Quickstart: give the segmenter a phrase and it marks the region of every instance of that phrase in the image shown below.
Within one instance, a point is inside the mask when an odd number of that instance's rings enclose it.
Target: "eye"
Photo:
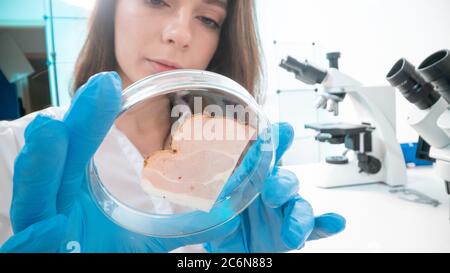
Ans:
[[[166,2],[162,0],[145,0],[145,3],[152,6],[159,7],[168,6]]]
[[[201,22],[208,27],[214,29],[220,29],[221,26],[216,21],[212,19],[207,17],[201,16],[200,19]]]

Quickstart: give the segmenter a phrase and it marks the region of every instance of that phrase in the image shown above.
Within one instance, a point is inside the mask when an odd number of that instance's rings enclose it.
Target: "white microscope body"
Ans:
[[[382,182],[392,186],[398,186],[406,184],[407,180],[405,161],[399,144],[396,137],[395,126],[395,89],[389,86],[371,87],[365,87],[359,82],[341,72],[336,68],[329,68],[326,72],[315,68],[307,64],[303,64],[290,57],[280,65],[285,69],[296,74],[296,78],[308,84],[319,84],[323,86],[323,90],[316,104],[317,108],[326,108],[331,112],[338,114],[338,104],[346,95],[350,97],[361,122],[368,123],[375,128],[371,133],[371,141],[364,145],[364,134],[359,134],[360,140],[355,140],[360,144],[359,149],[351,149],[354,155],[346,163],[336,164],[327,160],[317,164],[308,164],[303,167],[302,180],[320,187],[327,188]],[[361,167],[361,161],[358,154],[375,158],[380,163],[380,168],[373,171],[364,171]],[[317,77],[312,76],[317,71],[322,74]],[[368,148],[367,144],[372,146],[364,152],[362,148]],[[335,124],[337,130],[342,126]],[[331,123],[330,127],[335,126]]]
[[[439,177],[444,180],[446,187],[447,193],[450,194],[450,51],[445,49],[434,53],[424,60],[417,69],[405,59],[399,59],[387,75],[387,80],[403,94],[411,103],[415,105],[408,116],[408,124],[432,147],[429,151],[429,157],[436,159],[435,169]]]
[[[330,94],[338,92],[343,92],[349,96],[358,115],[361,121],[369,123],[376,128],[373,132],[373,145],[372,152],[368,153],[379,159],[382,163],[380,171],[374,174],[370,174],[363,172],[359,172],[359,169],[357,160],[351,160],[347,165],[336,165],[323,162],[319,164],[321,177],[315,181],[316,185],[324,188],[381,182],[383,182],[391,186],[398,186],[405,185],[407,181],[406,167],[400,144],[396,138],[395,123],[395,93],[392,87],[384,86],[366,87],[334,68],[330,68],[327,76],[322,84],[324,91]]]
[[[408,122],[410,126],[414,128],[425,141],[431,145],[429,156],[432,158],[436,159],[435,169],[438,175],[446,181],[450,181],[450,111],[449,104],[441,97],[438,102],[433,106],[430,109],[422,110],[415,109],[411,111],[408,117]]]

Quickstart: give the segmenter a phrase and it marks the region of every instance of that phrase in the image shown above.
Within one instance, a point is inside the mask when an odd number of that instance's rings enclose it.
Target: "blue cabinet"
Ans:
[[[0,70],[0,120],[11,120],[16,119],[20,117],[20,107],[18,98],[15,85],[8,82],[8,81],[2,72]]]

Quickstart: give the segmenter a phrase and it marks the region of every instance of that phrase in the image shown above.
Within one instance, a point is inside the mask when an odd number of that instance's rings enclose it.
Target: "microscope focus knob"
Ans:
[[[360,172],[364,172],[370,174],[374,174],[378,173],[381,169],[382,165],[380,160],[373,156],[372,156],[365,154],[360,153],[359,155],[358,153],[358,167],[360,168]]]

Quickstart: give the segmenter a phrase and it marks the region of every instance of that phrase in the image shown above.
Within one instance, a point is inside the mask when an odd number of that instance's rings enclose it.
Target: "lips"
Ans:
[[[179,69],[181,69],[181,66],[173,62],[168,61],[164,60],[154,59],[153,60],[149,59],[148,60],[155,71],[157,73],[161,72],[174,70]]]

